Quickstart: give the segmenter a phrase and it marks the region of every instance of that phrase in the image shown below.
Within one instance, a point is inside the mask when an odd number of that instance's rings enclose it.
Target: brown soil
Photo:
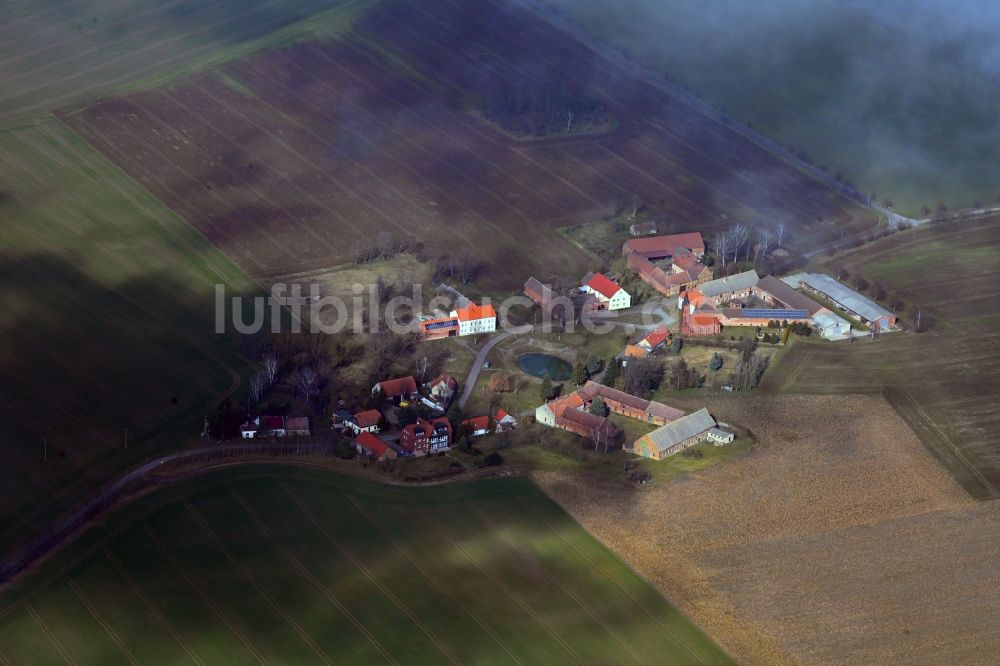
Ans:
[[[799,661],[810,663],[905,663],[986,662],[1000,650],[1000,598],[994,593],[1000,573],[1000,504],[975,504],[918,441],[914,434],[882,398],[855,396],[735,396],[708,400],[713,415],[751,428],[760,440],[752,453],[669,483],[639,488],[561,473],[538,473],[535,480],[584,525],[657,586],[737,658],[748,663]]]

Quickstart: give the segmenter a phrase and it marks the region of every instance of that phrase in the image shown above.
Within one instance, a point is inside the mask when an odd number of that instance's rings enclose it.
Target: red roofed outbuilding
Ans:
[[[386,380],[377,383],[372,389],[372,395],[381,394],[384,398],[397,403],[401,401],[415,399],[417,396],[417,387],[415,379],[411,376],[402,377]]]
[[[598,273],[590,277],[583,286],[583,290],[594,295],[607,310],[617,310],[631,307],[631,296],[615,282],[602,274]]]
[[[359,435],[355,441],[355,446],[359,455],[370,457],[380,461],[388,459],[394,459],[398,457],[396,451],[370,433],[364,432]]]

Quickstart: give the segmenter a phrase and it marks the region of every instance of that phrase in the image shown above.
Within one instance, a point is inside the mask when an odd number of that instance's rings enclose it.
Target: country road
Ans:
[[[489,340],[477,353],[463,386],[461,395],[458,402],[459,407],[463,410],[474,388],[483,365],[489,352],[500,342],[518,333],[531,331],[534,327],[525,327],[525,330],[511,331],[505,331],[500,333]]]

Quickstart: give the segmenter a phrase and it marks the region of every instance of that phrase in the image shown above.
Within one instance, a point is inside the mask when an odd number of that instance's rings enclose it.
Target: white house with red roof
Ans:
[[[452,311],[451,317],[457,320],[459,327],[458,332],[459,336],[471,335],[483,333],[491,333],[496,331],[497,316],[494,307],[490,304],[478,305],[470,303],[466,306]]]
[[[631,296],[621,286],[601,273],[597,273],[587,279],[581,289],[585,292],[595,295],[603,309],[612,310],[624,309],[631,306]]]

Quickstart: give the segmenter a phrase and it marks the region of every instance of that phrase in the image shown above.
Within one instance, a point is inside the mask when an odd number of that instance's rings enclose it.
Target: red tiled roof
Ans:
[[[696,314],[692,316],[692,321],[697,324],[704,325],[711,325],[716,323],[719,321],[717,316],[713,315],[700,315]]]
[[[655,347],[663,343],[670,336],[670,332],[668,328],[664,326],[656,329],[648,333],[641,341],[645,341],[651,347]]]
[[[696,252],[703,252],[705,248],[704,242],[700,232],[687,233],[643,238],[635,238],[625,241],[623,248],[623,253],[636,252],[656,256],[672,256],[680,246]]]
[[[587,283],[588,287],[609,299],[611,298],[621,289],[619,285],[602,274],[598,273],[593,276]]]
[[[382,415],[378,410],[372,409],[362,411],[354,414],[355,421],[356,420],[359,428],[365,428],[377,425],[381,421]]]
[[[481,306],[471,303],[467,307],[457,309],[456,314],[459,321],[468,321],[492,318],[496,318],[496,313],[494,307],[490,304],[486,304]]]
[[[366,432],[362,432],[357,438],[357,443],[364,448],[376,456],[380,456],[388,449],[387,445],[370,433]]]
[[[243,423],[240,428],[241,432],[256,432],[258,429],[258,425],[251,423]]]
[[[406,397],[417,392],[416,382],[412,376],[397,378],[382,381],[377,384],[385,397]]]
[[[474,417],[462,421],[462,426],[469,426],[473,428],[473,430],[489,430],[490,420],[489,414],[484,416]]]
[[[285,429],[285,418],[282,416],[260,416],[260,427],[271,429]]]
[[[454,390],[457,386],[456,380],[447,373],[442,373],[430,382],[429,382],[427,386],[434,387],[442,383],[446,384],[450,388]]]
[[[627,345],[624,351],[624,355],[628,357],[635,357],[642,358],[648,355],[647,350],[643,348],[636,345]]]

